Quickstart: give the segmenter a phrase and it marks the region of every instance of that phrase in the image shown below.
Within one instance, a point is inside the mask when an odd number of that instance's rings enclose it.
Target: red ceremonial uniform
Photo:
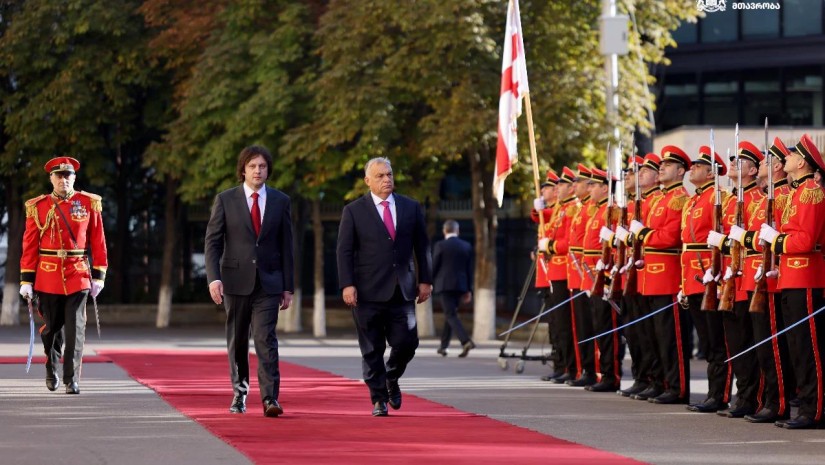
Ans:
[[[598,273],[596,266],[602,254],[602,246],[599,233],[602,227],[606,224],[605,220],[608,199],[604,198],[594,205],[593,215],[589,215],[585,228],[583,239],[583,263],[594,273]],[[590,273],[585,272],[581,287],[582,290],[590,290],[594,283]]]
[[[644,295],[674,295],[679,292],[680,280],[680,250],[682,243],[680,232],[682,210],[688,199],[687,193],[681,181],[673,184],[663,189],[663,195],[655,197],[651,202],[647,217],[641,222],[646,226],[638,233],[638,240],[642,241],[644,257],[644,273],[640,276],[641,287],[640,291]]]
[[[742,214],[742,228],[749,231],[758,231],[764,220],[765,213],[763,201],[766,197],[763,191],[757,187],[757,183],[753,182],[743,187],[744,197],[744,210]],[[755,275],[762,262],[761,253],[745,246],[742,252],[744,253],[741,277],[737,278],[737,291],[735,301],[747,300],[747,292],[755,291]],[[735,222],[736,196],[731,195],[724,216],[725,234],[729,233],[731,227]]]
[[[763,224],[766,222],[767,200],[767,196],[763,195],[762,199],[757,207],[756,213],[748,224],[747,228],[748,232],[745,236],[745,245],[750,253],[754,252],[759,253],[759,264],[762,263],[761,253],[763,252],[763,242],[758,239],[758,232]],[[791,191],[787,178],[774,182],[774,198],[773,221],[773,225],[779,225],[784,209],[790,197]],[[767,279],[766,283],[768,292],[773,293],[777,292],[777,279]],[[751,287],[756,285],[752,282]]]
[[[545,252],[538,250],[536,258],[538,261],[536,268],[536,288],[546,288],[550,286],[547,273],[549,269],[550,261],[550,257]],[[552,227],[551,223],[555,208],[555,204],[542,210],[542,217],[543,223],[540,223],[538,214],[535,209],[531,210],[531,219],[545,229],[538,232],[538,239],[551,238]]]
[[[568,279],[568,264],[569,238],[572,220],[578,212],[578,207],[576,202],[576,198],[572,196],[557,203],[553,216],[550,222],[551,229],[548,235],[550,242],[550,262],[548,268],[548,277],[550,281],[562,281]]]
[[[590,200],[588,195],[581,202],[578,213],[572,218],[569,238],[568,263],[568,287],[572,290],[590,290],[590,287],[585,288],[582,286],[583,276],[587,274],[582,265],[582,259],[583,245],[585,230],[588,221],[597,208]]]
[[[822,221],[825,216],[825,191],[813,178],[811,173],[794,182],[796,187],[782,212],[777,228],[781,234],[772,243],[774,253],[779,255],[779,268],[778,289],[799,289],[822,288],[825,281],[825,262],[820,248],[825,241],[825,222]]]
[[[107,253],[101,213],[102,209],[101,196],[81,191],[74,192],[66,199],[59,199],[53,195],[42,195],[26,202],[26,224],[21,261],[21,283],[33,283],[36,291],[54,294],[68,295],[91,287],[90,279],[104,279],[107,268]],[[85,256],[87,247],[91,250],[91,258],[93,269],[89,273]],[[67,222],[77,242],[75,243],[66,227]],[[66,222],[56,209],[59,207],[65,217]]]
[[[653,204],[658,202],[658,199],[664,195],[661,189],[657,186],[648,190],[642,194],[641,211],[638,216],[634,214],[634,219],[644,223],[649,216]],[[644,280],[643,276],[644,274],[644,267],[637,270],[637,292],[641,293],[642,291]],[[644,258],[644,254],[642,249],[642,258]]]
[[[711,250],[707,244],[708,233],[713,227],[713,217],[715,197],[714,183],[710,182],[696,189],[696,193],[688,201],[683,211],[681,237],[683,242],[681,259],[682,279],[682,292],[686,295],[704,294],[705,288],[701,281],[706,269],[710,266],[711,258]]]

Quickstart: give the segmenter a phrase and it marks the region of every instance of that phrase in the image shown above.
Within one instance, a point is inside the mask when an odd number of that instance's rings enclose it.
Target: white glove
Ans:
[[[595,268],[597,271],[601,271],[605,270],[606,266],[600,258],[597,263]]]
[[[91,287],[91,294],[93,298],[97,297],[104,287],[104,281],[100,280],[92,280]]]
[[[766,273],[766,277],[769,278],[773,279],[777,277],[779,273],[778,270],[771,270],[773,271],[769,271]]]
[[[537,212],[541,212],[545,207],[545,203],[543,199],[544,198],[535,198],[533,202],[533,207]]]
[[[617,226],[615,233],[615,234],[619,241],[624,242],[622,243],[627,243],[627,240],[630,235],[630,231],[621,226]]]
[[[756,281],[760,280],[764,271],[763,266],[761,265],[759,265],[755,273],[754,277],[754,281]]]
[[[729,265],[726,269],[723,279],[724,280],[726,281],[730,279],[733,275],[732,269]]]
[[[630,231],[635,234],[638,234],[645,226],[640,222],[636,220],[632,220],[630,224]]]
[[[764,241],[769,244],[772,244],[777,237],[779,236],[779,232],[766,223],[763,223],[760,229],[759,234],[760,239]]]
[[[27,299],[31,299],[33,296],[33,289],[31,284],[25,283],[27,284],[21,284],[20,289],[20,293],[23,298]]]
[[[732,225],[728,236],[732,239],[741,244],[743,244],[747,230],[744,229],[736,225]]]
[[[538,242],[538,251],[546,253],[550,251],[548,249],[549,247],[549,242],[550,242],[549,238],[540,238]]]
[[[614,236],[613,231],[608,228],[604,226],[602,226],[600,230],[599,236],[601,240],[609,243],[613,243],[612,242]]]
[[[629,257],[627,261],[619,270],[619,274],[623,274],[627,272],[628,269],[631,265],[632,261],[632,257]]]
[[[682,307],[687,309],[689,307],[689,303],[686,295],[684,294],[682,290],[680,290],[677,295],[677,301]]]
[[[638,260],[634,263],[638,270],[639,269],[643,268],[645,264],[644,260]]]
[[[726,237],[725,235],[712,230],[708,234],[707,241],[707,245],[711,247],[715,247],[721,249]]]
[[[711,282],[715,281],[715,277],[713,275],[712,271],[710,268],[706,269],[705,273],[702,279],[702,283],[706,285],[707,284]]]

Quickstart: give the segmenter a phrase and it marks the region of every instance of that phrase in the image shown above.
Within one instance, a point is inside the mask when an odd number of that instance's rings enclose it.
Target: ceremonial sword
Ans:
[[[33,312],[32,297],[26,297],[28,307],[28,311],[30,323],[30,333],[28,353],[26,365],[26,373],[29,372],[33,356],[34,341],[35,335],[35,329]]]

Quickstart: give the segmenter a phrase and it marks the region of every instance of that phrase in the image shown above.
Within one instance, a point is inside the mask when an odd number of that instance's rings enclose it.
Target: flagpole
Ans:
[[[530,92],[529,92],[524,95],[528,127],[529,141],[533,171],[535,194],[536,198],[541,197],[541,194],[539,180],[539,172],[533,122],[532,115]],[[543,212],[538,211],[539,223],[538,238],[541,239],[544,231],[544,219]],[[537,255],[536,260],[540,259]]]

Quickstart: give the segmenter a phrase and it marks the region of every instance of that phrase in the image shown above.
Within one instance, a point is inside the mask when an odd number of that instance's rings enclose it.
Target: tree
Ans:
[[[22,181],[29,196],[46,186],[39,166],[56,154],[71,154],[82,160],[81,185],[108,186],[114,172],[117,179],[118,162],[141,154],[145,146],[143,121],[146,101],[145,89],[150,85],[151,74],[145,60],[142,21],[134,12],[139,3],[135,0],[116,0],[105,2],[86,0],[56,2],[45,0],[31,0],[24,2],[4,2],[0,43],[0,79],[3,83],[2,151],[0,155],[0,168],[4,177]],[[110,259],[116,284],[121,270],[125,269],[126,255],[119,255],[118,239],[127,241],[125,236],[109,236]],[[4,292],[3,325],[16,321],[14,300],[19,301],[16,292]],[[17,247],[22,237],[22,215],[11,214],[9,228],[16,236],[9,236],[10,247]],[[19,258],[7,262],[6,287],[19,277]],[[13,208],[22,210],[17,194],[20,188],[8,183]],[[117,208],[118,218],[128,217],[129,209]]]

